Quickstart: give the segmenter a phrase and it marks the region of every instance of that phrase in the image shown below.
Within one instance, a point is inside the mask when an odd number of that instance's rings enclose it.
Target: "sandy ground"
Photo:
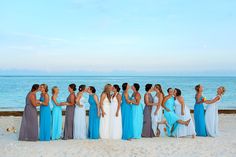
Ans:
[[[220,136],[215,138],[207,137],[198,137],[194,139],[190,138],[172,138],[166,137],[146,139],[128,141],[116,140],[73,140],[63,141],[63,140],[47,142],[21,142],[17,141],[21,117],[0,117],[0,156],[9,157],[25,157],[29,156],[36,157],[85,157],[140,157],[189,157],[236,157],[236,115],[228,115],[220,114]],[[5,129],[12,126],[16,126],[17,132],[15,133],[9,133]]]

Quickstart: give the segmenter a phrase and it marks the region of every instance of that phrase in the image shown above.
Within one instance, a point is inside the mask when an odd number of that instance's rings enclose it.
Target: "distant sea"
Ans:
[[[193,108],[195,101],[195,93],[194,86],[201,83],[204,87],[204,92],[203,96],[209,99],[213,98],[216,94],[216,90],[218,86],[226,86],[226,92],[220,104],[219,109],[236,109],[236,77],[191,77],[158,76],[0,76],[0,110],[23,110],[25,103],[25,97],[31,88],[32,84],[38,83],[39,84],[46,83],[49,87],[49,93],[51,97],[51,88],[54,86],[58,86],[60,90],[59,99],[61,101],[65,101],[68,95],[68,85],[71,83],[75,83],[78,87],[81,83],[89,86],[91,85],[96,87],[98,96],[102,92],[104,85],[108,83],[122,85],[122,83],[127,82],[132,85],[134,83],[139,83],[141,87],[140,91],[142,95],[142,104],[143,102],[143,96],[145,92],[145,83],[157,84],[157,83],[161,84],[166,95],[166,90],[170,87],[174,88],[178,88],[182,90],[182,95],[184,96],[185,102],[190,108]],[[85,107],[89,108],[88,103]],[[132,92],[130,89],[130,95]],[[85,97],[88,97],[87,93]],[[39,98],[39,95],[36,96]]]

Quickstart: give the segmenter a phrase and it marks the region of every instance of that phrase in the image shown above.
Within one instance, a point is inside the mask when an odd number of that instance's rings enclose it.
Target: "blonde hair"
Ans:
[[[222,90],[222,94],[223,96],[226,90],[224,86],[223,86],[218,87]]]
[[[56,89],[58,89],[57,85],[56,87],[55,85],[52,89],[52,93],[54,96]]]
[[[111,101],[111,97],[109,89],[111,86],[111,84],[106,84],[104,88],[103,93],[105,93],[106,94],[109,101],[110,103]]]
[[[48,91],[48,85],[46,84],[41,84],[42,87],[44,87],[46,94]]]

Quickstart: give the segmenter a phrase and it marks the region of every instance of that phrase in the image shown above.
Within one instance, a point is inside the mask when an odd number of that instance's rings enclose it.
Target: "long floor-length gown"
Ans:
[[[25,106],[22,119],[21,124],[19,135],[19,140],[22,141],[37,141],[38,139],[38,119],[37,110],[35,106],[31,103],[30,98],[29,98],[31,93],[28,93],[26,97],[26,106]],[[36,94],[35,97],[36,99]]]
[[[69,139],[73,139],[73,133],[74,117],[74,111],[75,105],[68,105],[70,106],[66,106],[65,119],[64,131],[64,135],[63,139],[65,140]],[[71,103],[71,94],[70,94],[67,99],[67,102],[70,103]],[[72,94],[74,95],[74,99],[75,98],[75,94],[73,92]]]
[[[137,104],[133,104],[132,107],[133,123],[133,138],[136,139],[140,139],[142,137],[141,134],[142,136],[143,120],[143,106],[141,102],[140,104],[136,105]]]
[[[87,135],[86,118],[86,113],[85,104],[86,102],[84,97],[81,97],[80,102],[80,104],[83,106],[81,107],[76,104],[74,114],[74,124],[73,133],[74,139],[86,139]]]
[[[57,140],[61,138],[62,132],[62,108],[61,106],[57,106],[54,102],[55,101],[51,101],[53,105],[52,114],[52,140]]]
[[[100,121],[100,117],[98,115],[98,111],[99,113],[96,102],[95,101],[94,96],[92,93],[90,96],[89,94],[89,99],[88,101],[90,105],[89,114],[89,121],[88,134],[88,138],[91,139],[98,139],[100,137],[99,132]]]
[[[109,139],[110,137],[110,106],[111,104],[107,97],[106,97],[103,102],[103,107],[105,114],[103,118],[101,115],[100,122],[100,135],[101,139]]]
[[[51,111],[49,103],[47,106],[43,105],[40,106],[40,138],[39,136],[40,140],[41,141],[50,141],[51,133]],[[41,103],[42,102],[43,102],[45,98],[42,95],[40,98]]]
[[[179,137],[191,136],[196,135],[194,124],[191,116],[189,107],[185,105],[184,111],[184,115],[181,114],[181,110],[182,106],[178,100],[176,98],[175,103],[175,112],[180,119],[184,121],[186,121],[190,119],[191,119],[191,120],[188,126],[183,125],[179,125],[176,131],[176,136]]]
[[[165,117],[167,122],[167,126],[166,128],[168,136],[174,136],[176,135],[176,131],[178,127],[179,126],[177,121],[181,119],[175,114],[174,108],[175,102],[174,97],[169,98],[167,101],[166,101],[164,105],[166,105],[164,106],[170,110],[171,111],[168,111],[164,109],[164,117]]]
[[[152,108],[151,116],[152,118],[152,129],[154,133],[155,136],[157,133],[158,123],[162,121],[163,111],[162,107],[160,107],[157,113],[157,115],[155,115],[155,112],[157,108],[157,105],[154,105]],[[157,96],[154,96],[154,103],[157,104],[159,100]]]
[[[155,136],[152,128],[152,117],[151,119],[152,106],[145,105],[144,111],[143,122],[142,137],[153,137]],[[151,93],[147,93],[148,95],[148,99],[150,103],[153,103],[154,101],[152,96]]]
[[[206,129],[205,119],[204,106],[203,104],[197,104],[197,102],[194,106],[194,116],[195,126],[196,136],[203,136],[203,137],[207,136]],[[203,99],[203,97],[200,98]]]
[[[124,140],[128,140],[133,138],[133,123],[132,108],[131,104],[128,104],[125,98],[124,92],[122,95],[122,96],[121,113],[122,111],[122,139]]]
[[[207,135],[213,137],[219,136],[217,135],[219,134],[218,127],[218,105],[219,105],[221,98],[221,96],[219,96],[220,98],[220,100],[219,100],[216,102],[212,104],[208,104],[206,109],[205,116],[206,127]]]
[[[110,117],[110,138],[113,139],[121,139],[122,137],[122,123],[121,110],[119,110],[118,115],[117,117],[116,115],[118,104],[117,96],[115,95],[111,100]]]

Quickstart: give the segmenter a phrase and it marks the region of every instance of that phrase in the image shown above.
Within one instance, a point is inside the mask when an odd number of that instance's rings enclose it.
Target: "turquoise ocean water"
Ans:
[[[49,85],[49,93],[51,96],[51,88],[56,85],[60,88],[59,101],[65,101],[68,95],[68,91],[67,88],[70,83],[74,83],[78,86],[81,84],[91,85],[95,86],[97,90],[97,93],[99,96],[103,88],[106,83],[117,84],[121,86],[122,83],[127,82],[130,84],[139,83],[141,86],[140,92],[142,93],[142,97],[145,92],[144,87],[146,83],[151,83],[153,84],[160,83],[163,87],[165,94],[168,87],[176,88],[174,87],[180,88],[185,99],[186,104],[193,109],[195,92],[194,87],[197,84],[202,84],[204,87],[204,96],[210,99],[216,95],[216,91],[217,87],[222,85],[226,87],[226,92],[224,96],[221,105],[218,107],[221,109],[236,109],[236,77],[181,77],[159,76],[120,76],[119,77],[115,76],[87,76],[89,77],[83,76],[28,76],[2,76],[0,79],[0,110],[23,110],[25,103],[25,97],[28,92],[31,88],[32,84],[36,83],[40,84],[45,83]]]

